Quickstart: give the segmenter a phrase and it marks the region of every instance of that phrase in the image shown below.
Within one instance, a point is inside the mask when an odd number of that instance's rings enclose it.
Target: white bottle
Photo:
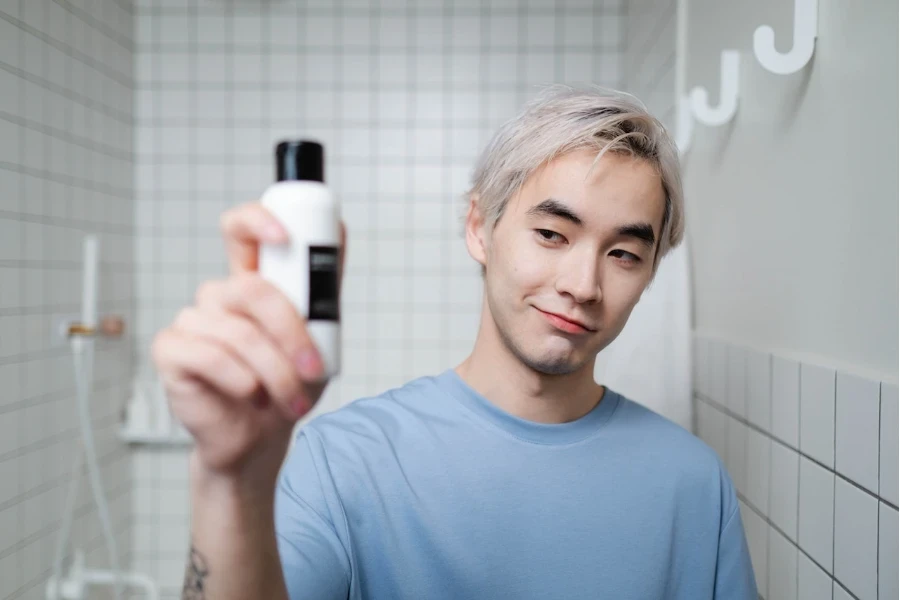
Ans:
[[[307,328],[323,360],[326,379],[339,373],[341,352],[339,302],[338,298],[340,229],[339,208],[330,191],[324,184],[324,165],[322,144],[310,141],[285,141],[276,146],[276,166],[277,182],[269,187],[260,201],[281,223],[289,234],[290,242],[285,245],[263,245],[260,249],[259,269],[261,276],[279,288],[291,301],[297,310],[307,321]]]

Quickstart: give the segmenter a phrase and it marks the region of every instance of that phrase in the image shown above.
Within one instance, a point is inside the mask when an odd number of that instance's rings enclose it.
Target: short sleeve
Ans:
[[[289,598],[293,600],[306,600],[312,598],[324,600],[348,600],[351,569],[348,555],[334,526],[332,516],[336,502],[335,491],[329,480],[323,481],[319,474],[327,471],[315,458],[307,434],[301,431],[282,467],[276,492],[275,511],[275,522],[279,553]]]
[[[736,499],[734,498],[732,515],[723,523],[719,537],[719,544],[715,580],[715,600],[758,600],[758,593],[748,547],[740,513]]]

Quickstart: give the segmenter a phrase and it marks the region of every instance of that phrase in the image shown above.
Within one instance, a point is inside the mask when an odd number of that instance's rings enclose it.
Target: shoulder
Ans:
[[[617,411],[616,426],[617,434],[622,436],[620,441],[636,457],[640,457],[650,471],[659,473],[662,479],[681,491],[687,493],[698,492],[718,501],[726,519],[737,507],[736,494],[730,477],[720,456],[709,445],[689,431],[642,405],[620,396],[620,405]]]
[[[327,440],[329,446],[346,442],[376,442],[390,436],[398,434],[401,429],[405,432],[415,428],[415,423],[420,422],[429,414],[441,410],[443,394],[434,375],[415,379],[401,386],[387,390],[377,395],[356,399],[336,410],[317,416],[302,427],[301,432],[314,439]]]
[[[689,431],[648,408],[619,394],[619,404],[617,411],[616,426],[623,436],[630,438],[655,452],[665,453],[680,461],[693,465],[701,465],[705,468],[717,468],[720,462],[717,454],[712,448]]]

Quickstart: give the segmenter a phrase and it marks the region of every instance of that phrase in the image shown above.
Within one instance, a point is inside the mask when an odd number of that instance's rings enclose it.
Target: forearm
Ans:
[[[192,477],[191,488],[192,505],[191,544],[183,591],[183,600],[245,600],[249,598],[263,598],[275,600],[288,600],[277,547],[274,520],[274,490],[238,490],[197,477]]]

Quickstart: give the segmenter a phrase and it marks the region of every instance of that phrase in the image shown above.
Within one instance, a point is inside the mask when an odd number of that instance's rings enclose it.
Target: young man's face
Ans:
[[[478,211],[471,208],[467,224],[467,242],[471,255],[485,267],[486,318],[490,318],[501,341],[525,364],[543,374],[567,374],[592,364],[597,354],[619,334],[652,276],[654,258],[661,232],[665,199],[660,177],[647,161],[609,152],[591,169],[596,153],[588,150],[574,152],[551,161],[531,177],[511,200],[493,230],[488,232]]]

